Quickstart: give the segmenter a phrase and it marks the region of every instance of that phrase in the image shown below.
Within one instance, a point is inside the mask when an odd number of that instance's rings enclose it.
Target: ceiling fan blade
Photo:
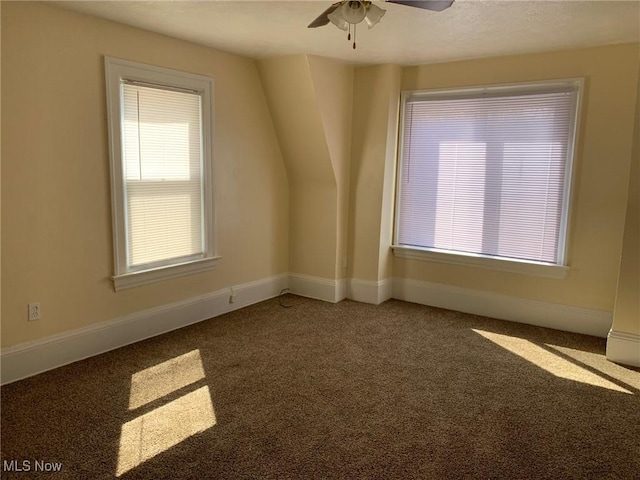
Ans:
[[[446,9],[450,7],[454,2],[454,0],[385,0],[389,3],[399,4],[409,6],[436,11],[441,11]]]
[[[312,22],[308,26],[308,28],[315,28],[326,25],[330,22],[328,15],[338,8],[343,2],[336,2],[328,8]]]

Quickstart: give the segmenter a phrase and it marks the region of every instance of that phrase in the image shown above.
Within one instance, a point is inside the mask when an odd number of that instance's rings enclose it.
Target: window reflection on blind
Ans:
[[[127,251],[129,267],[134,269],[141,266],[160,265],[170,260],[196,258],[203,255],[204,249],[203,235],[202,154],[201,100],[198,94],[123,83],[123,169],[125,173],[125,191],[126,221],[128,225]]]
[[[573,86],[550,92],[503,96],[427,97],[416,94],[407,97],[404,110],[397,240],[398,244],[552,263],[559,261],[558,249],[565,197],[565,175],[568,152],[573,140],[573,118],[577,94]]]

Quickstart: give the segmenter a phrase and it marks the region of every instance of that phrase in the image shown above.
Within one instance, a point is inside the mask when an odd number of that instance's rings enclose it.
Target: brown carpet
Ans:
[[[288,295],[284,309],[276,298],[214,319],[2,387],[2,478],[139,479],[453,479],[457,478],[640,479],[640,372],[605,361],[602,339],[457,313],[393,300],[376,307],[347,300],[335,305]],[[62,463],[60,473],[36,471],[46,466],[35,461]],[[15,472],[15,461],[29,467],[29,472]]]

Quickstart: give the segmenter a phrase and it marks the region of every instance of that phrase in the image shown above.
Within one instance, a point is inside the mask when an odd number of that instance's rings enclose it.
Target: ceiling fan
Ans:
[[[358,1],[350,0],[342,0],[333,4],[308,25],[308,28],[316,28],[326,25],[331,22],[339,28],[349,32],[347,39],[351,41],[351,31],[353,28],[353,49],[357,48],[356,47],[355,37],[356,33],[356,25],[364,20],[370,29],[377,24],[384,15],[386,11],[379,7],[369,0]],[[453,4],[454,0],[386,0],[386,2],[425,9],[435,11],[441,11],[449,7]]]

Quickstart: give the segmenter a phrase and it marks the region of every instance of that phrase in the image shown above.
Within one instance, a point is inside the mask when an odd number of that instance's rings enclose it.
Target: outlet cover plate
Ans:
[[[40,318],[40,303],[38,302],[28,303],[28,320],[31,321],[39,320]]]

